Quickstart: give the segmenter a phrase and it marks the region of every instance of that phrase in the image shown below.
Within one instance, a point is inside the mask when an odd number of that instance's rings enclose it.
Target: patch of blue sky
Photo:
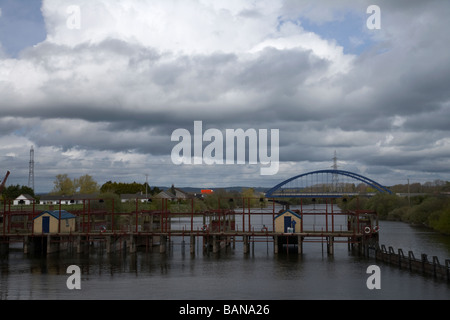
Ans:
[[[375,43],[371,35],[374,31],[367,28],[367,20],[368,16],[365,12],[357,13],[349,10],[348,12],[342,13],[337,17],[331,21],[319,22],[313,21],[303,16],[298,18],[296,21],[290,20],[288,21],[301,25],[305,31],[312,32],[318,35],[325,40],[334,41],[339,45],[342,46],[345,54],[350,54],[359,55],[373,46]],[[283,24],[287,20],[280,20],[279,24]]]
[[[17,57],[22,50],[26,48],[37,44],[46,39],[46,32],[45,23],[42,15],[41,8],[42,2],[37,0],[0,0],[0,42],[3,52],[9,56],[13,57]]]

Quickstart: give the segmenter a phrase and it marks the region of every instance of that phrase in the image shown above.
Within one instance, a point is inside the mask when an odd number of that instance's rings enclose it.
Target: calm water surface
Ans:
[[[217,254],[204,254],[198,249],[193,257],[189,254],[189,239],[184,246],[177,238],[166,255],[159,254],[157,246],[153,252],[138,252],[132,255],[119,253],[107,254],[98,249],[84,254],[63,252],[43,257],[32,257],[24,255],[20,250],[11,250],[7,256],[0,259],[0,299],[171,299],[224,299],[228,300],[253,299],[273,300],[314,299],[429,299],[437,300],[450,299],[450,285],[443,281],[397,269],[382,263],[351,255],[346,244],[335,244],[335,255],[329,257],[320,243],[304,243],[304,254],[300,256],[294,253],[274,255],[272,243],[258,242],[251,249],[251,253],[244,256],[241,243],[237,241],[235,249],[230,248]],[[401,248],[406,253],[411,249],[417,258],[422,253],[438,256],[442,264],[450,255],[450,238],[442,236],[425,229],[415,228],[403,223],[381,221],[380,243],[395,249]],[[67,267],[74,264],[82,268],[81,290],[69,290],[65,284],[69,276],[66,272]],[[366,272],[368,265],[378,264],[381,269],[381,290],[369,290],[365,284],[369,276]],[[262,217],[253,220],[255,227],[271,222]],[[320,228],[319,221],[304,221]]]

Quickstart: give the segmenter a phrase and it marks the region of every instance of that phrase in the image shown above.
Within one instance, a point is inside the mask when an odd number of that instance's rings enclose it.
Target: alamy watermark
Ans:
[[[366,281],[366,285],[369,290],[375,290],[373,289],[380,290],[381,288],[381,270],[379,266],[375,265],[371,265],[367,268],[366,273],[370,275]],[[81,268],[76,265],[70,265],[67,269],[66,273],[71,274],[66,281],[66,285],[69,290],[81,290]]]
[[[75,265],[71,265],[67,268],[66,272],[67,274],[71,274],[68,278],[66,282],[66,285],[69,290],[81,290],[81,269],[79,266]]]
[[[69,15],[66,21],[66,25],[68,29],[75,30],[79,30],[81,27],[81,11],[80,6],[76,5],[71,5],[67,7],[66,12]]]
[[[366,272],[367,274],[371,274],[368,278],[366,282],[366,285],[369,290],[377,289],[377,290],[381,289],[381,270],[379,266],[375,265],[371,265],[367,268]]]
[[[366,25],[368,29],[372,30],[377,29],[377,30],[381,29],[381,10],[379,6],[375,5],[370,5],[367,9],[367,14],[371,14],[368,18],[366,22]]]
[[[81,9],[79,5],[70,5],[66,7],[66,12],[67,16],[66,23],[67,28],[73,30],[77,30],[81,29]],[[366,25],[368,29],[372,30],[377,29],[377,30],[381,29],[381,8],[377,5],[371,5],[367,7],[366,13],[371,14],[366,21]],[[2,15],[2,10],[0,7],[0,18]]]
[[[252,128],[246,130],[240,129],[225,129],[225,140],[222,131],[214,128],[210,128],[203,132],[203,125],[202,121],[194,121],[193,135],[186,129],[181,128],[174,130],[171,137],[171,141],[179,143],[173,147],[171,154],[172,162],[177,165],[185,164],[192,165],[219,165],[246,164],[246,158],[248,158],[248,164],[252,165],[261,164],[260,175],[274,175],[278,173],[279,167],[279,129],[270,129],[270,156],[269,153],[269,133],[267,129],[261,129],[257,130]],[[203,147],[203,142],[209,142],[204,148]]]

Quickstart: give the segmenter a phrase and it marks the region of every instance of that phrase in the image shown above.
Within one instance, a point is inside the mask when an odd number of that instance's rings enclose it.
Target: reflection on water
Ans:
[[[274,256],[272,243],[258,242],[251,246],[250,254],[244,256],[241,242],[237,242],[235,248],[228,248],[217,254],[203,254],[198,248],[194,257],[189,254],[189,239],[184,247],[179,237],[171,243],[169,252],[162,256],[156,247],[154,252],[139,251],[135,254],[124,254],[120,252],[108,255],[98,248],[91,249],[90,253],[81,254],[62,252],[44,257],[26,256],[19,250],[11,250],[9,255],[0,259],[0,299],[7,299],[238,299],[280,299],[284,300],[299,299],[450,299],[450,286],[446,283],[381,264],[381,290],[369,290],[366,285],[368,266],[377,262],[351,255],[346,244],[335,244],[335,256],[328,256],[321,243],[304,243],[303,255],[283,252]],[[450,256],[450,242],[448,237],[442,237],[427,230],[415,228],[403,223],[381,221],[380,243],[396,248],[411,250],[418,256],[422,253],[439,256],[441,263]],[[82,271],[81,290],[69,290],[66,285],[68,265],[79,265]],[[253,225],[271,223],[271,216],[251,218]]]

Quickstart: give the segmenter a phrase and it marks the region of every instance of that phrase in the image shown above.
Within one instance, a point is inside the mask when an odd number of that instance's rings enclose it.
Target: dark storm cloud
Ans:
[[[125,168],[133,162],[124,155],[135,153],[139,163],[149,161],[140,157],[169,156],[173,145],[169,138],[175,129],[184,128],[192,132],[194,120],[203,121],[204,130],[212,127],[223,131],[229,128],[280,129],[280,160],[287,163],[283,170],[290,172],[300,162],[302,171],[317,166],[330,166],[333,153],[336,149],[344,164],[357,170],[385,172],[388,180],[392,168],[406,172],[413,171],[446,172],[445,162],[449,157],[450,142],[447,137],[450,108],[450,63],[448,23],[449,3],[436,1],[381,1],[382,26],[380,30],[361,32],[374,44],[358,56],[345,55],[338,44],[302,29],[302,18],[319,24],[342,19],[342,12],[349,10],[365,17],[369,1],[356,4],[351,1],[283,1],[272,16],[260,8],[235,8],[235,14],[213,16],[217,28],[202,39],[194,37],[185,42],[180,36],[188,26],[180,24],[184,16],[178,16],[178,30],[153,28],[144,38],[135,30],[115,18],[124,8],[111,6],[107,18],[100,16],[93,22],[92,39],[86,27],[77,33],[59,26],[62,18],[54,15],[52,4],[48,2],[45,10],[49,39],[21,52],[19,59],[1,59],[0,86],[1,101],[0,132],[11,144],[10,153],[18,154],[17,145],[26,139],[50,152],[63,152],[66,162],[73,163],[87,155],[93,158],[98,154]],[[243,43],[255,43],[243,49],[240,43],[234,44],[227,31],[236,29],[233,37],[245,36]],[[225,47],[215,50],[206,50],[211,43],[216,44],[219,38]],[[204,32],[203,24],[192,19],[190,27]],[[162,37],[149,44],[145,40],[161,30]],[[219,20],[230,16],[234,18],[232,25]],[[197,168],[184,168],[182,173],[195,172]],[[142,21],[136,18],[124,16],[125,21]],[[64,167],[64,161],[47,162]],[[176,51],[174,41],[182,43]],[[209,7],[206,16],[215,11]]]

